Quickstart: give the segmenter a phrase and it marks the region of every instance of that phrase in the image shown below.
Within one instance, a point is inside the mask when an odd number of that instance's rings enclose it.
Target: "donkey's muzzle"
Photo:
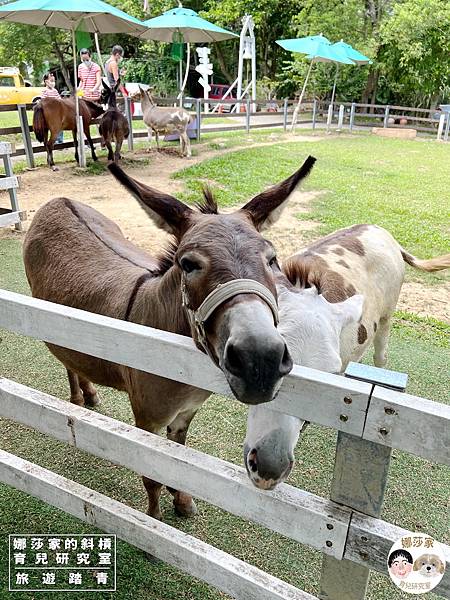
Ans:
[[[290,372],[294,365],[284,339],[276,333],[276,335],[256,337],[243,337],[239,339],[230,338],[225,347],[224,358],[223,362],[228,381],[237,399],[246,404],[258,404],[272,401],[281,384],[282,378]]]

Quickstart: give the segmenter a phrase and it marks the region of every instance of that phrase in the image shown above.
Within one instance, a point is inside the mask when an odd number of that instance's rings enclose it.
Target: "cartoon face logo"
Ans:
[[[398,579],[406,579],[412,570],[413,568],[413,560],[412,555],[407,551],[402,549],[398,549],[391,553],[388,560],[389,571],[392,575]]]
[[[435,577],[444,573],[445,568],[443,563],[437,555],[433,554],[423,554],[414,561],[413,570],[419,572],[423,576],[429,578]]]

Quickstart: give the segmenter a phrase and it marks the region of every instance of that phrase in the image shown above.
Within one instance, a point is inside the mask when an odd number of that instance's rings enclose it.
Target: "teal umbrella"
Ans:
[[[0,20],[26,24],[72,30],[72,37],[74,68],[74,90],[77,86],[77,59],[75,43],[75,31],[79,28],[84,31],[96,33],[125,33],[138,36],[146,29],[139,20],[101,0],[20,0],[0,6]],[[83,141],[83,136],[79,121],[79,107],[77,94],[75,94],[76,102],[80,164],[84,162]]]
[[[371,64],[372,62],[370,59],[355,49],[350,45],[341,40],[341,41],[334,44],[330,47],[343,54],[352,61],[353,64],[360,65]],[[331,101],[331,105],[333,105],[335,96],[336,86],[339,68],[339,63],[337,63]]]
[[[293,118],[291,128],[291,132],[295,131],[295,127],[303,98],[312,68],[314,62],[331,62],[349,64],[354,64],[352,60],[346,56],[342,50],[334,48],[326,37],[322,35],[316,36],[309,36],[297,39],[279,40],[275,42],[288,51],[306,54],[311,61],[298,102],[293,114]]]
[[[180,6],[169,10],[159,16],[148,20],[143,23],[148,29],[141,35],[142,38],[165,42],[181,41],[187,43],[186,73],[183,81],[182,66],[182,59],[180,56],[180,97],[185,87],[189,71],[190,53],[190,48],[189,43],[205,43],[216,42],[238,37],[236,34],[211,23],[199,16],[195,11]]]
[[[142,38],[168,42],[172,42],[174,34],[182,34],[185,42],[190,43],[201,43],[216,42],[238,37],[236,34],[211,23],[199,16],[195,11],[180,6],[169,10],[157,17],[148,20],[143,23],[148,28],[141,36]]]

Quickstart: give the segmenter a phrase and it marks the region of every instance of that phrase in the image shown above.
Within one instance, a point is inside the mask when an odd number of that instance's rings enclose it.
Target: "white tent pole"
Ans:
[[[81,167],[86,167],[86,164],[84,152],[84,142],[83,131],[80,120],[79,101],[77,86],[78,79],[77,72],[77,57],[75,37],[75,26],[72,30],[72,48],[73,52],[74,72],[74,86],[75,100],[76,114],[77,136],[78,145],[79,165]]]
[[[186,70],[184,78],[178,98],[180,99],[180,106],[182,106],[182,101],[183,93],[187,82],[188,74],[189,76],[190,58],[190,46],[189,42],[187,42],[187,46],[186,65]],[[182,62],[180,62],[180,73],[182,73]]]
[[[98,57],[104,76],[107,76],[103,60],[100,49],[99,41],[97,32],[95,32],[94,35],[96,49]]]
[[[291,128],[291,133],[295,133],[295,128],[297,121],[298,116],[304,95],[313,64],[314,60],[314,57],[311,61],[307,74],[301,93],[299,99],[298,103],[294,111],[293,116]]]

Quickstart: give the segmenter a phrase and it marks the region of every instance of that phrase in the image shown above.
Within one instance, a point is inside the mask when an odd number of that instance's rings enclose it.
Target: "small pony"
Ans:
[[[107,104],[108,108],[102,117],[99,126],[99,130],[103,143],[108,149],[108,160],[117,163],[121,157],[120,152],[124,139],[128,137],[130,132],[127,119],[117,107],[116,98],[116,93],[120,85],[120,79],[112,90],[103,79],[103,88],[101,98],[102,104]],[[114,141],[116,145],[115,152],[113,152],[112,145]]]
[[[75,159],[79,163],[77,136],[76,114],[75,97],[72,96],[68,98],[60,98],[48,97],[44,98],[37,103],[34,108],[33,121],[33,130],[38,141],[44,144],[47,154],[47,162],[49,167],[54,171],[58,170],[54,163],[53,154],[53,149],[57,136],[60,131],[69,130],[73,131],[73,136],[75,148]],[[82,118],[84,133],[91,149],[92,160],[97,160],[92,139],[90,133],[90,125],[92,121],[102,114],[104,110],[102,106],[94,102],[79,98],[79,111]]]

